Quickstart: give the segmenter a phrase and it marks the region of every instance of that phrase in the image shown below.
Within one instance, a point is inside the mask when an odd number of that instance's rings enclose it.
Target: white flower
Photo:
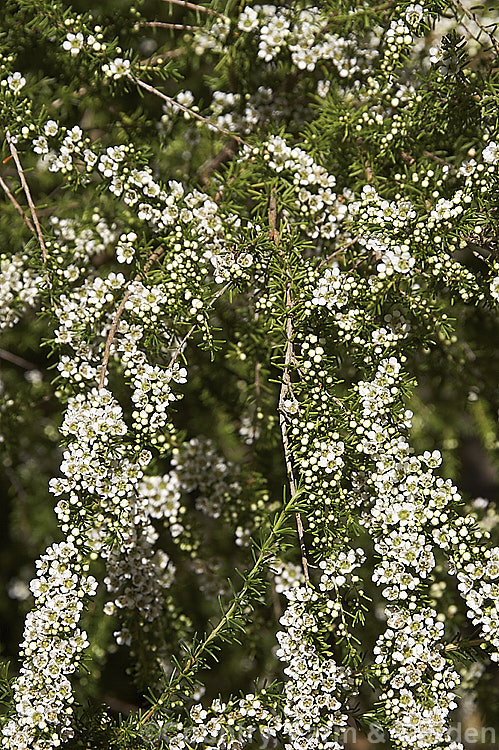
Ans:
[[[38,138],[33,140],[33,148],[34,152],[40,154],[44,154],[48,153],[48,146],[45,137],[41,136]]]
[[[489,164],[497,164],[499,161],[499,144],[494,142],[490,142],[483,152],[482,155],[484,161]]]
[[[119,58],[115,58],[110,64],[104,64],[102,68],[103,72],[107,77],[111,77],[116,80],[122,77],[127,75],[130,68],[130,61],[126,59]]]
[[[178,93],[176,97],[178,103],[186,107],[191,107],[194,102],[194,95],[190,90],[186,90]]]
[[[423,15],[423,8],[421,4],[414,5],[410,4],[406,9],[405,14],[405,19],[408,25],[412,27],[416,26],[420,22]]]
[[[53,120],[48,120],[44,127],[44,131],[45,135],[50,136],[54,136],[57,134],[58,130],[58,124]]]
[[[317,95],[321,97],[321,98],[325,98],[330,88],[331,82],[327,80],[319,80],[317,83]]]
[[[247,7],[241,14],[238,21],[238,28],[243,31],[250,32],[258,26],[258,15],[256,11],[251,7]]]
[[[62,45],[64,50],[69,51],[72,56],[78,55],[84,44],[84,38],[82,33],[72,34],[74,33],[68,33],[65,40]]]
[[[288,399],[283,400],[282,408],[288,415],[293,415],[299,412],[299,405],[298,401],[294,398]]]
[[[97,155],[92,151],[89,149],[85,149],[83,153],[84,158],[85,162],[86,163],[88,168],[92,168],[94,166],[98,159]]]
[[[490,293],[493,298],[498,301],[499,301],[499,276],[493,279],[490,283]]]
[[[432,64],[436,64],[442,61],[443,53],[443,49],[439,46],[432,46],[429,50],[429,59]]]
[[[20,92],[20,90],[24,87],[26,83],[26,79],[22,75],[20,72],[14,72],[12,76],[8,76],[7,80],[9,88],[16,94]]]

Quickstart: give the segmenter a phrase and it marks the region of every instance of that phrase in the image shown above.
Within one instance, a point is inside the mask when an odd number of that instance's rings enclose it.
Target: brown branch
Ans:
[[[440,157],[427,150],[423,150],[422,154],[440,164],[448,166],[453,166],[450,162],[446,161]],[[405,151],[401,151],[401,155],[404,161],[411,167],[417,160],[409,153]]]
[[[213,157],[207,161],[200,167],[201,181],[205,185],[209,182],[209,178],[212,172],[218,169],[224,163],[232,159],[236,152],[236,148],[232,142],[223,146],[223,148]]]
[[[454,166],[451,163],[437,156],[431,152],[427,150],[423,150],[423,155],[442,165],[450,166]]]
[[[401,155],[404,161],[410,166],[412,166],[415,162],[416,161],[414,157],[410,154],[405,151],[401,151]]]
[[[114,319],[109,331],[108,338],[107,336],[105,347],[99,382],[99,389],[103,389],[110,355],[110,349],[116,333],[117,327],[126,304],[131,294],[131,288],[129,288],[124,295],[118,308]],[[134,281],[140,279],[140,275],[135,277]]]
[[[284,402],[287,394],[293,395],[289,369],[291,364],[295,357],[293,346],[293,327],[291,315],[292,301],[289,283],[286,292],[286,302],[287,316],[285,329],[286,335],[286,343],[284,367],[281,383],[278,406],[281,435],[288,482],[292,499],[297,495],[297,491],[287,430],[286,412],[284,406]],[[304,538],[304,532],[301,514],[296,511],[295,516],[302,564],[306,585],[310,583],[307,553]],[[281,244],[277,226],[277,209],[275,189],[272,189],[270,198],[268,215],[269,223],[269,235],[277,247]]]
[[[99,382],[99,390],[103,388],[108,366],[111,348],[120,319],[132,291],[130,285],[123,297],[117,310],[108,334],[105,345],[103,361],[102,363]],[[134,277],[133,282],[138,281],[146,274],[151,266],[161,254],[165,248],[160,248],[152,253],[142,271]]]
[[[277,228],[277,209],[276,200],[275,189],[272,189],[270,197],[269,206],[268,216],[269,224],[269,235],[271,240],[273,240],[276,245],[279,246],[280,240]]]
[[[145,90],[157,96],[176,108],[186,113],[191,117],[201,122],[231,138],[243,145],[248,145],[241,137],[219,126],[215,123],[191,109],[179,103],[175,100],[152,86],[135,77],[131,74],[127,74],[128,78],[133,81],[139,86]]]
[[[176,30],[203,30],[203,27],[199,26],[188,25],[182,24],[163,22],[157,21],[152,21],[150,22],[140,22],[136,24],[136,28],[145,27],[151,27],[166,28]]]
[[[0,176],[0,185],[6,194],[9,199],[23,219],[25,223],[28,227],[30,231],[36,234],[35,229],[31,221],[13,195],[4,180]]]
[[[144,67],[156,64],[157,63],[161,64],[166,59],[173,59],[182,55],[185,54],[186,50],[180,48],[172,50],[166,51],[163,53],[159,53],[145,59],[140,62],[141,67]]]
[[[218,12],[204,6],[200,6],[186,0],[162,0],[165,2],[175,5],[183,7],[187,9],[204,12],[207,14],[221,18],[225,21],[230,22],[230,19],[226,16]]]
[[[287,426],[284,405],[284,401],[287,394],[293,395],[289,373],[289,367],[292,359],[293,351],[292,337],[293,333],[292,320],[288,315],[286,323],[286,335],[287,341],[285,355],[285,367],[283,373],[279,398],[279,422],[281,431],[282,441],[289,486],[290,487],[291,497],[295,497],[297,492],[292,463],[287,432]],[[295,516],[301,555],[301,560],[306,584],[308,585],[310,581],[309,577],[307,555],[304,539],[304,532],[301,514],[296,511]],[[286,295],[286,307],[289,309],[292,305],[290,292],[287,288]]]
[[[31,214],[39,242],[42,252],[43,262],[46,263],[47,259],[47,251],[39,221],[37,216],[35,207],[33,202],[28,184],[26,180],[16,147],[11,137],[10,131],[6,130],[5,135],[13,158],[16,166],[20,181],[24,191]]]
[[[356,243],[359,239],[359,235],[356,235],[354,238],[338,248],[332,253],[321,261],[316,268],[320,268],[327,264],[337,256],[350,247]]]
[[[28,370],[38,369],[37,365],[25,359],[6,350],[0,348],[0,358],[13,364]]]

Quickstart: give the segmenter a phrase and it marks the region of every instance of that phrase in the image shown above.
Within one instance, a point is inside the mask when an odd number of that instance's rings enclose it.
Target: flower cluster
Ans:
[[[83,651],[89,645],[86,634],[78,626],[86,598],[95,594],[97,583],[93,577],[88,575],[88,566],[82,546],[82,537],[74,537],[64,542],[50,546],[37,562],[37,577],[29,585],[35,600],[35,608],[27,615],[21,647],[23,662],[19,676],[14,684],[14,694],[16,715],[3,728],[2,748],[25,750],[35,746],[41,750],[47,750],[60,744],[60,740],[71,738],[72,688],[68,678],[77,668]]]
[[[349,576],[353,582],[358,582],[359,577],[355,575],[351,577],[352,571],[361,566],[366,559],[366,554],[362,548],[350,549],[347,553],[341,551],[333,557],[320,561],[319,566],[322,572],[319,585],[321,591],[333,590],[338,591],[338,588],[344,586],[347,581],[347,576]]]
[[[187,742],[196,747],[200,745],[207,746],[222,744],[230,750],[235,750],[255,740],[266,743],[275,740],[282,727],[282,723],[272,710],[271,696],[264,690],[257,694],[247,694],[237,700],[226,703],[218,699],[213,700],[210,706],[205,708],[199,703],[193,705],[189,712],[193,725],[185,729],[182,735],[177,735],[178,741]],[[175,736],[171,746],[175,747]]]
[[[355,288],[356,284],[354,278],[347,274],[341,272],[337,265],[333,265],[332,267],[327,269],[319,280],[318,287],[313,291],[312,304],[326,308],[331,311],[345,306],[349,299],[349,291]]]
[[[151,168],[144,164],[141,169],[133,165],[133,145],[108,147],[99,152],[78,126],[64,130],[53,120],[48,120],[43,127],[43,133],[32,141],[33,151],[46,155],[49,171],[66,175],[69,180],[79,166],[85,168],[87,180],[94,171],[105,179],[109,190],[113,195],[122,199],[124,203],[136,213],[137,218],[159,232],[170,232],[178,223],[194,237],[192,242],[186,242],[181,229],[180,236],[184,241],[187,257],[193,257],[194,262],[201,260],[195,252],[198,247],[204,247],[201,267],[215,254],[226,253],[241,223],[241,219],[233,214],[220,215],[217,204],[206,194],[196,189],[186,193],[184,186],[177,181],[171,180],[165,186],[154,179]],[[125,256],[130,257],[130,246],[135,240],[127,238],[120,243],[125,243]],[[208,273],[208,267],[202,267],[197,271],[202,275]],[[123,255],[118,244],[118,253]]]
[[[490,644],[490,658],[495,662],[499,662],[499,608],[498,603],[499,585],[497,581],[499,577],[499,547],[486,547],[490,534],[486,529],[477,528],[471,516],[456,519],[453,528],[447,522],[433,532],[435,540],[448,555],[450,568],[458,580],[458,589],[468,608],[467,615],[475,626],[480,627],[485,642]]]
[[[347,698],[355,694],[355,678],[349,668],[338,666],[333,658],[321,659],[311,636],[320,626],[319,607],[315,606],[319,596],[310,588],[299,586],[283,591],[289,603],[279,623],[286,629],[277,633],[279,647],[276,656],[287,665],[283,671],[288,678],[285,685],[284,732],[288,741],[285,745],[286,750],[299,750],[304,747],[311,747],[320,740],[328,750],[339,750],[342,746],[342,736],[346,729],[348,719]]]
[[[2,253],[0,257],[0,330],[14,326],[18,321],[25,309],[35,304],[38,298],[39,291],[43,283],[43,276],[27,267],[27,255],[15,254],[9,257]]]
[[[63,219],[53,215],[50,219],[51,227],[54,237],[50,245],[51,253],[57,260],[57,268],[56,272],[59,277],[72,283],[78,280],[85,271],[88,261],[103,254],[114,244],[116,237],[116,224],[109,225],[104,217],[95,208],[92,212],[92,227],[81,228],[74,219]]]
[[[215,121],[218,127],[234,132],[242,133],[246,135],[254,131],[258,128],[269,124],[273,120],[287,116],[291,109],[294,113],[294,118],[297,123],[304,120],[304,106],[295,100],[290,100],[285,92],[274,91],[270,86],[259,86],[257,91],[244,99],[239,95],[231,92],[215,91],[209,108],[216,117]]]
[[[351,195],[338,195],[333,189],[336,184],[336,178],[302,149],[296,146],[291,148],[281,136],[271,136],[260,149],[247,149],[242,159],[250,158],[250,154],[261,153],[264,161],[275,174],[290,174],[297,207],[301,214],[301,226],[309,237],[316,239],[320,237],[326,240],[336,239],[340,235],[342,225],[348,213],[346,201]]]
[[[350,40],[328,31],[328,16],[318,7],[311,7],[297,12],[286,8],[277,8],[273,5],[245,7],[237,22],[239,31],[258,36],[258,57],[267,63],[274,61],[284,50],[288,50],[293,65],[300,71],[314,71],[320,62],[331,61],[335,66],[340,78],[347,78],[364,70],[370,60],[377,54],[376,50],[355,47]]]
[[[416,746],[423,748],[443,747],[457,749],[447,730],[447,715],[457,706],[455,690],[459,687],[460,678],[455,669],[446,662],[442,650],[443,623],[437,620],[437,613],[429,607],[415,613],[393,607],[387,610],[387,629],[379,638],[374,649],[376,669],[380,676],[382,685],[385,691],[381,696],[388,718],[387,724],[390,738],[399,748],[410,748]],[[395,669],[387,668],[386,664],[394,665]]]
[[[224,500],[227,496],[233,498],[242,490],[238,481],[234,476],[235,467],[230,466],[222,456],[218,453],[210,440],[201,438],[194,438],[184,445],[181,451],[174,451],[172,463],[183,491],[190,493],[194,491],[198,493],[195,501],[196,509],[215,519],[220,517]]]
[[[49,487],[54,494],[68,496],[57,504],[56,511],[64,530],[68,528],[71,521],[79,516],[84,519],[87,515],[89,527],[98,529],[103,528],[105,533],[112,531],[120,532],[129,521],[131,510],[128,497],[136,495],[139,481],[142,477],[144,464],[150,459],[150,455],[142,457],[140,462],[130,460],[123,438],[127,432],[127,426],[124,421],[122,410],[109,390],[93,388],[87,393],[77,395],[70,400],[61,431],[69,440],[61,465],[61,471],[65,477],[52,479]],[[91,512],[94,502],[94,497],[98,499],[99,512],[95,514]]]

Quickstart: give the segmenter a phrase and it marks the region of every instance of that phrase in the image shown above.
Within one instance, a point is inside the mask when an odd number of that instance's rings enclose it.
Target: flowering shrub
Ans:
[[[384,747],[461,750],[453,729],[472,715],[494,731],[499,633],[499,516],[496,505],[499,260],[497,244],[499,169],[497,9],[465,0],[292,2],[275,5],[176,0],[69,4],[64,0],[5,0],[0,9],[1,186],[0,327],[1,480],[8,526],[2,539],[5,574],[1,746],[7,750],[186,748],[337,750],[376,738]]]

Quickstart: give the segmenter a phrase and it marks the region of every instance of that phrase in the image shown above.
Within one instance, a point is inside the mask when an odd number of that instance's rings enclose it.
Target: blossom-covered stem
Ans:
[[[0,185],[6,194],[9,199],[23,219],[23,220],[30,230],[31,232],[35,233],[35,229],[31,221],[13,195],[5,181],[0,177]]]
[[[47,260],[47,251],[39,221],[37,216],[36,211],[29,187],[25,177],[18,153],[9,131],[6,130],[5,135],[13,158],[16,166],[20,181],[24,191],[29,206],[36,232],[42,252],[44,264]]]
[[[241,137],[221,127],[209,119],[204,117],[188,107],[179,103],[173,98],[168,96],[154,87],[128,73],[127,77],[138,85],[138,86],[162,99],[175,108],[180,110],[197,120],[233,139],[242,145],[249,145]]]
[[[197,11],[205,12],[210,15],[216,16],[226,21],[231,20],[226,16],[210,8],[192,3],[185,0],[162,0],[165,2],[183,7]]]
[[[117,310],[106,341],[103,360],[101,368],[99,384],[99,390],[104,387],[105,380],[109,359],[111,346],[114,339],[119,321],[124,310],[126,303],[132,292],[132,287],[129,287],[123,297]],[[142,276],[146,274],[151,266],[164,250],[164,248],[160,248],[152,253],[145,266],[143,271],[135,276],[133,281],[139,281]]]

